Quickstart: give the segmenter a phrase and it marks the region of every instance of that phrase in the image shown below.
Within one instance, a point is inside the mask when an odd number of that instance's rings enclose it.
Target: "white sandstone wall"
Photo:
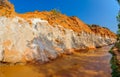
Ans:
[[[36,60],[42,62],[46,62],[50,60],[55,58],[62,53],[66,53],[64,52],[68,49],[77,49],[93,47],[97,47],[110,44],[115,42],[116,40],[113,38],[106,37],[104,38],[99,35],[96,35],[92,33],[81,32],[81,33],[74,32],[73,30],[63,28],[62,26],[58,25],[51,26],[47,21],[36,18],[34,18],[30,19],[32,23],[31,25],[30,23],[25,20],[19,17],[11,18],[4,17],[0,17],[0,61],[16,63],[17,62],[22,62]]]

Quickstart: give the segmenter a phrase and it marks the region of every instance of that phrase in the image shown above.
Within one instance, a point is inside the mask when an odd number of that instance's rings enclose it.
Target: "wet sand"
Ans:
[[[111,77],[111,73],[110,60],[112,56],[108,52],[111,47],[112,46],[104,46],[106,47],[99,48],[95,50],[93,50],[85,51],[84,53],[80,52],[75,52],[74,54],[70,55],[65,55],[49,63],[43,64],[35,64],[33,65],[34,64],[19,65],[21,64],[15,65],[2,65],[1,63],[0,68],[0,77]]]

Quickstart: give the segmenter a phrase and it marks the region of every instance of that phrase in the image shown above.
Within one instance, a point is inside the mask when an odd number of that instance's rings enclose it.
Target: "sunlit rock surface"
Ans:
[[[0,3],[0,8],[1,6],[0,13],[0,61],[3,62],[7,62],[14,63],[21,62],[34,61],[43,62],[47,62],[58,57],[59,56],[64,53],[65,54],[69,54],[75,51],[76,50],[82,49],[86,49],[104,46],[105,45],[113,44],[116,40],[116,35],[109,30],[101,27],[95,27],[91,28],[89,27],[76,17],[69,17],[60,13],[56,13],[52,11],[50,12],[38,12],[38,11],[31,13],[22,14],[18,14],[14,12],[14,6],[11,4],[6,0],[5,1],[4,5]],[[4,14],[1,13],[6,13]]]
[[[74,30],[64,28],[60,25],[54,25],[54,27],[49,24],[46,20],[42,20],[39,18],[33,18],[29,20],[33,23],[30,24],[25,20],[19,17],[10,18],[4,17],[0,17],[0,60],[4,62],[12,62],[14,63],[19,62],[23,62],[35,60],[42,62],[46,62],[57,57],[58,56],[63,53],[70,52],[72,52],[71,49],[78,49],[93,48],[105,45],[107,45],[111,44],[115,42],[115,40],[114,38],[104,37],[97,35],[93,33],[82,32],[80,33],[72,31]]]

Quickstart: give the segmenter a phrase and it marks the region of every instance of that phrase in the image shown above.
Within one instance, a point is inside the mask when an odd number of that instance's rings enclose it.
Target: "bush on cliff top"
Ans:
[[[60,10],[56,9],[52,9],[51,12],[55,15],[57,15],[61,13]]]

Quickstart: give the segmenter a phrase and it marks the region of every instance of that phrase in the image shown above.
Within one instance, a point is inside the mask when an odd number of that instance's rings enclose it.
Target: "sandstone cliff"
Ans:
[[[0,9],[0,61],[3,62],[13,62],[11,63],[22,62],[33,61],[46,62],[52,59],[54,59],[64,53],[71,53],[75,51],[73,50],[76,50],[88,48],[93,48],[102,46],[112,44],[116,41],[116,35],[109,30],[105,28],[99,27],[90,27],[84,23],[79,19],[76,17],[69,17],[58,12],[54,10],[55,11],[46,12],[48,11],[43,12],[35,11],[36,12],[31,12],[24,14],[19,14],[14,12],[14,6],[11,4],[6,0],[0,0],[0,7],[3,9]]]

